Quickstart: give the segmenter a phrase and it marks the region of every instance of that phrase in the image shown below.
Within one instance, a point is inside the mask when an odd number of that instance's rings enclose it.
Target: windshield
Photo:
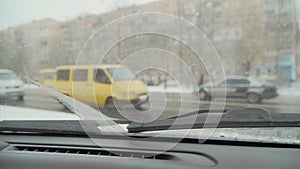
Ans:
[[[0,73],[0,80],[7,80],[18,79],[18,77],[13,73]]]
[[[108,68],[107,70],[112,78],[113,78],[114,81],[128,81],[132,80],[134,76],[129,69],[125,68]]]
[[[151,134],[160,129],[168,133],[173,129],[181,129],[185,135],[188,129],[197,132],[193,127],[199,127],[208,132],[214,131],[204,129],[221,127],[228,129],[256,128],[258,132],[248,133],[254,141],[261,128],[284,129],[291,127],[298,129],[300,118],[291,114],[300,115],[300,24],[300,0],[125,0],[75,0],[45,0],[41,1],[33,0],[1,0],[0,41],[0,81],[8,81],[0,85],[0,102],[1,120],[60,120],[107,121],[110,125],[102,123],[96,129],[105,129],[106,133],[113,132],[118,120],[124,120],[121,126],[123,133],[129,134],[128,123],[135,122],[130,127],[133,132],[146,131]],[[231,113],[230,121],[227,113],[232,110],[243,111]],[[92,130],[89,125],[82,125],[87,131]],[[194,118],[189,114],[201,110]],[[25,83],[9,80],[19,78]],[[203,139],[208,139],[210,134],[206,132]],[[278,121],[271,123],[275,116]],[[254,123],[260,120],[266,120],[260,123]],[[208,120],[199,119],[198,115]],[[140,131],[137,127],[146,128]],[[251,113],[246,108],[252,108]]]

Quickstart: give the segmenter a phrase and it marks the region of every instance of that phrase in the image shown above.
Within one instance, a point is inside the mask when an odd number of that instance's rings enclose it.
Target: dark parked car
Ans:
[[[264,99],[269,99],[274,98],[278,96],[277,89],[277,87],[269,83],[262,82],[258,80],[252,78],[246,77],[232,77],[225,80],[224,80],[214,86],[211,86],[209,82],[205,84],[200,86],[199,93],[201,101],[202,100],[210,100],[212,96],[212,90],[213,90],[215,97],[221,96],[222,91],[224,91],[225,86],[226,88],[226,98],[242,98],[246,99],[250,103],[258,103],[262,101]]]

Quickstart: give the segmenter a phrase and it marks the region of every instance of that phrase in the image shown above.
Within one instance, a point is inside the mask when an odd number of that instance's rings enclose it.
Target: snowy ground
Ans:
[[[165,88],[164,84],[160,84],[162,85],[154,86],[148,86],[148,90],[149,92],[153,92],[172,93],[191,93],[195,90],[192,88],[187,86],[183,86],[180,88],[174,85],[169,85]],[[278,89],[278,93],[283,96],[283,95],[296,96],[300,96],[300,82],[296,82],[289,86],[279,86]],[[32,89],[39,88],[39,86],[32,84],[26,84],[25,83],[24,88],[28,89]]]
[[[279,87],[278,93],[281,95],[297,96],[300,96],[300,83],[298,82],[294,82],[296,83],[292,83],[292,85],[288,87]]]
[[[196,90],[194,89],[193,88],[189,86],[185,86],[183,85],[179,87],[180,86],[178,86],[176,81],[169,81],[168,80],[167,85],[166,87],[163,83],[157,86],[148,86],[148,91],[150,92],[154,92],[171,93],[191,93]]]
[[[32,84],[24,84],[24,88],[27,89],[32,89],[39,88],[39,86]]]
[[[163,85],[158,85],[160,86],[148,86],[148,91],[151,92],[155,92],[170,93],[192,93],[194,90],[192,88],[184,87],[181,88],[177,87],[173,87],[175,86],[165,88]]]

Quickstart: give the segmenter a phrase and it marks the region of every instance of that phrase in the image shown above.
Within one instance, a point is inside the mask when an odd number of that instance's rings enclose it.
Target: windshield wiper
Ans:
[[[211,112],[208,110],[201,110],[189,113],[184,115],[158,120],[148,123],[140,123],[134,122],[130,123],[127,127],[128,132],[132,133],[137,132],[152,131],[165,130],[188,129],[200,129],[204,127],[207,128],[217,127],[218,128],[232,128],[255,127],[300,127],[300,114],[294,113],[272,113],[264,109],[256,108],[243,108],[241,109],[234,109],[230,110],[220,111],[215,110]],[[206,121],[209,116],[213,118],[215,117],[221,119],[219,123],[213,122],[211,123]],[[193,122],[193,124],[190,123]]]
[[[51,120],[51,121],[44,120],[42,121],[2,121],[0,124],[0,132],[3,133],[28,133],[49,134],[56,134],[81,135],[86,135],[85,131],[83,129],[80,124],[80,122],[75,120],[63,121],[62,120],[56,121]]]
[[[94,121],[98,122],[97,124],[91,123],[89,124],[92,125],[92,124],[95,126],[90,126],[90,128],[92,127],[96,128],[99,126],[108,126],[104,128],[99,128],[97,129],[102,131],[101,132],[111,133],[112,132],[118,132],[123,133],[127,131],[114,121],[117,119],[110,118],[99,111],[98,111],[90,106],[79,101],[75,99],[58,92],[48,87],[44,87],[40,84],[29,78],[27,79],[37,86],[44,88],[43,89],[47,90],[48,93],[54,97],[59,100],[59,102],[66,106],[67,109],[76,114],[83,120],[86,121]]]
[[[104,126],[99,126],[99,121],[89,121],[67,120],[52,120],[32,121],[29,120],[25,121],[4,121],[0,122],[0,133],[29,133],[42,134],[63,135],[81,135],[85,136],[87,135],[91,136],[96,135],[101,135],[101,130],[99,131],[98,127],[106,127]],[[121,120],[116,122],[119,124],[125,123],[126,122]],[[84,130],[84,129],[87,125],[88,126],[88,130]],[[112,125],[114,124],[106,123],[106,125]],[[97,127],[93,127],[93,126],[97,126]],[[104,133],[107,134],[107,132]]]

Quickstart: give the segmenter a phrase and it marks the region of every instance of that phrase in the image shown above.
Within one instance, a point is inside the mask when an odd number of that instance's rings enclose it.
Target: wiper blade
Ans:
[[[42,120],[44,121],[4,121],[0,122],[0,132],[2,133],[6,133],[10,132],[15,133],[29,133],[50,134],[73,134],[86,135],[85,131],[83,129],[80,124],[80,122],[76,120],[62,121],[63,120],[56,121],[50,120],[52,121],[46,121]]]
[[[158,120],[148,123],[140,123],[134,122],[130,123],[127,127],[128,132],[132,133],[137,132],[152,131],[165,130],[188,129],[200,129],[204,127],[208,128],[212,127],[223,128],[231,128],[254,127],[300,127],[300,114],[292,113],[272,113],[264,109],[258,108],[243,108],[241,109],[235,109],[224,111],[217,113],[217,111],[213,111],[213,114],[210,114],[210,116],[215,116],[221,118],[220,122],[216,124],[214,123],[208,124],[210,123],[206,121],[210,111],[205,112],[200,110],[200,111],[193,112],[189,113],[185,116],[177,116],[169,118]],[[196,118],[193,124],[191,124],[191,118]]]
[[[273,117],[272,116],[272,113],[266,109],[253,107],[245,107],[247,108],[231,109],[214,110],[206,109],[202,109],[195,111],[187,113],[180,115],[169,117],[165,119],[168,119],[183,118],[201,114],[214,113],[218,114],[223,113],[223,115],[227,116],[228,118],[229,113],[231,118],[241,118],[239,117],[248,118],[248,119],[251,118],[259,119],[264,118],[264,119]],[[242,112],[244,113],[241,113]]]
[[[66,135],[85,135],[83,136],[90,135],[88,136],[95,135],[101,135],[101,131],[96,127],[94,128],[89,126],[91,126],[95,126],[102,127],[97,125],[99,125],[99,121],[89,121],[67,120],[55,120],[57,121],[52,120],[46,121],[48,120],[36,121],[31,121],[27,120],[29,121],[4,121],[0,122],[0,133],[26,133],[47,134],[52,134],[57,135],[61,134]],[[89,125],[88,131],[84,130],[83,125]],[[124,123],[121,119],[119,124]]]
[[[199,110],[187,113],[180,115],[169,117],[166,119],[170,119],[183,118],[195,115],[209,113],[225,113],[229,110],[226,109],[222,110],[212,110],[206,109],[203,109]]]

